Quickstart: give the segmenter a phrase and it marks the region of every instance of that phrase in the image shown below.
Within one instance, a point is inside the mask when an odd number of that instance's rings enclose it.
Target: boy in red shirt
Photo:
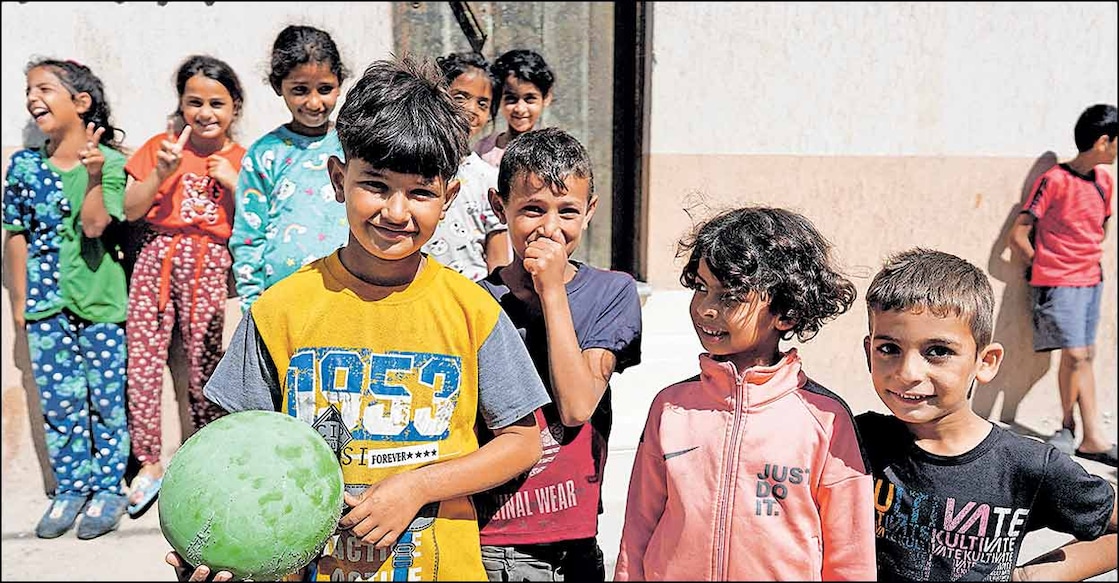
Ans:
[[[1092,363],[1103,287],[1100,260],[1114,193],[1114,179],[1103,166],[1116,162],[1118,123],[1115,105],[1097,104],[1086,109],[1077,121],[1074,131],[1078,154],[1072,161],[1054,166],[1036,181],[1011,232],[1010,243],[1030,265],[1029,281],[1033,303],[1034,351],[1043,352],[1059,349],[1061,353],[1058,380],[1063,416],[1062,427],[1048,442],[1065,453],[1117,466],[1117,449],[1102,427],[1096,401]],[[1079,405],[1084,436],[1078,448],[1075,444],[1074,405]]]

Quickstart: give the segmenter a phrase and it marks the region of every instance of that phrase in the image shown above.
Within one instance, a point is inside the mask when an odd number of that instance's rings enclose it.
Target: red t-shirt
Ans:
[[[235,208],[234,195],[209,176],[206,158],[198,155],[188,143],[183,149],[181,163],[175,173],[160,184],[152,206],[145,218],[154,229],[161,232],[195,234],[206,234],[224,242],[230,238]],[[154,171],[161,142],[168,138],[162,133],[151,138],[131,156],[125,167],[126,172],[136,180],[144,180]],[[230,161],[235,169],[240,171],[241,163],[246,151],[244,147],[233,142],[229,147],[217,154]]]
[[[1087,176],[1078,174],[1065,163],[1050,169],[1036,181],[1022,210],[1035,217],[1034,241],[1035,255],[1032,263],[1030,284],[1034,286],[1094,286],[1102,280],[1101,260],[1105,221],[1111,216],[1111,203],[1114,190],[1114,180],[1104,166],[1098,166]]]

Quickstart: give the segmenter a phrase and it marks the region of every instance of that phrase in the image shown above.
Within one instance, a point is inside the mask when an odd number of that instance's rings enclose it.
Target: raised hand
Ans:
[[[105,131],[105,127],[98,127],[91,122],[86,125],[86,144],[84,148],[78,152],[80,161],[85,167],[90,177],[100,177],[104,162],[104,157],[98,146],[101,138]]]
[[[228,192],[234,192],[238,176],[238,172],[227,158],[216,153],[207,157],[207,164],[208,174],[222,185]]]
[[[173,174],[178,168],[181,163],[183,150],[191,134],[192,129],[190,125],[185,126],[176,140],[174,133],[174,120],[168,120],[167,139],[162,141],[160,149],[157,153],[157,162],[155,171],[161,182]]]
[[[532,277],[534,288],[537,294],[543,294],[545,289],[563,289],[565,273],[568,262],[568,257],[566,249],[566,241],[561,230],[557,228],[543,227],[533,234],[526,247],[523,267]]]

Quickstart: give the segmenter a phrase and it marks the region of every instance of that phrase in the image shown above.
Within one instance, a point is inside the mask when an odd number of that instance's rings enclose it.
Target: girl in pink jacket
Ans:
[[[848,407],[840,397],[806,377],[795,347],[781,353],[778,342],[796,336],[803,342],[816,334],[824,322],[848,310],[856,297],[856,288],[831,265],[829,244],[807,219],[786,209],[750,207],[728,211],[698,227],[694,235],[680,243],[680,254],[691,254],[680,281],[694,292],[689,314],[706,353],[700,355],[700,375],[661,390],[651,406],[632,472],[615,580],[874,580],[876,576],[872,484]]]

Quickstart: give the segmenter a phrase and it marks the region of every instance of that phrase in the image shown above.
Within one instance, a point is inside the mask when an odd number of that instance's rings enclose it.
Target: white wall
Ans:
[[[787,154],[806,155],[1035,156],[1047,150],[1075,155],[1071,129],[1081,110],[1094,103],[1116,103],[1119,50],[1116,3],[809,3],[691,3],[655,2],[650,144],[652,154]]]
[[[273,3],[217,2],[210,6],[203,2],[172,2],[162,6],[155,2],[95,3],[26,3],[4,2],[0,7],[3,23],[0,109],[2,122],[0,141],[5,148],[19,146],[29,119],[24,103],[25,65],[35,56],[75,60],[89,66],[104,82],[116,125],[128,132],[124,144],[134,148],[165,128],[166,118],[178,104],[172,78],[179,64],[190,54],[205,53],[227,61],[239,75],[245,94],[244,116],[234,127],[239,142],[246,146],[272,128],[291,119],[288,111],[266,82],[271,46],[277,34],[288,24],[305,24],[322,28],[332,35],[352,76],[358,76],[371,61],[388,56],[393,47],[391,3],[323,2],[281,2]]]

